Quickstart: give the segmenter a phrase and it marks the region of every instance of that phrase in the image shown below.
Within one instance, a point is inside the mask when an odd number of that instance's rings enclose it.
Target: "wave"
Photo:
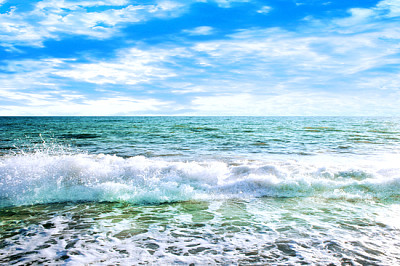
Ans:
[[[230,163],[219,161],[194,161],[188,162],[163,160],[159,158],[147,158],[140,156],[125,158],[109,155],[69,154],[51,154],[43,152],[8,155],[0,157],[0,207],[65,202],[85,201],[104,202],[128,202],[134,204],[157,204],[193,200],[209,200],[227,198],[239,198],[250,199],[256,197],[312,197],[358,199],[400,199],[400,168],[386,166],[382,168],[365,165],[357,166],[330,165],[324,166],[320,164],[290,160],[269,162],[253,161],[241,161]]]

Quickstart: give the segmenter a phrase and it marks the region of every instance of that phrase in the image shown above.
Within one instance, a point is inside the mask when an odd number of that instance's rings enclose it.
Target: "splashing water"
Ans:
[[[216,161],[206,162],[174,162],[157,159],[149,159],[142,156],[123,158],[117,156],[80,154],[72,155],[50,155],[46,153],[37,152],[32,154],[24,154],[3,157],[0,161],[0,174],[2,178],[0,184],[1,206],[12,206],[76,201],[117,202],[128,202],[134,204],[155,204],[193,200],[208,200],[232,198],[245,199],[257,197],[310,197],[359,199],[374,199],[385,200],[396,199],[400,186],[399,168],[379,169],[370,168],[324,167],[294,161],[276,162],[237,162],[230,164]]]
[[[400,242],[398,221],[400,217],[400,176],[399,155],[400,127],[396,118],[123,118],[0,118],[0,264],[61,264],[65,265],[98,264],[236,265],[285,264],[384,265],[397,264],[400,260]]]

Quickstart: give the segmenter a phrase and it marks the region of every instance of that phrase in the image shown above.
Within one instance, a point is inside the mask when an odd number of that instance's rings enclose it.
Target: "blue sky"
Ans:
[[[161,0],[157,1],[99,0],[44,0],[40,1],[0,0],[0,115],[274,115],[400,115],[400,0],[335,0],[330,1],[310,0]]]

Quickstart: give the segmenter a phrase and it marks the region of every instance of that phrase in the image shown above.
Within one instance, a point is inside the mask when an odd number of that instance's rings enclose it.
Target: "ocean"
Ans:
[[[305,265],[396,265],[400,263],[400,118],[392,117],[0,117],[0,265],[7,265]]]

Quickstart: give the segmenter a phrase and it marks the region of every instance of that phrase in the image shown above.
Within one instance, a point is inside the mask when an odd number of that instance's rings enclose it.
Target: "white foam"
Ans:
[[[310,163],[291,160],[268,162],[236,162],[232,164],[214,161],[195,162],[169,161],[158,159],[150,159],[140,156],[128,158],[107,155],[69,154],[54,155],[37,152],[36,153],[5,156],[0,159],[0,198],[2,206],[74,201],[124,201],[136,204],[152,204],[183,201],[194,199],[230,198],[234,197],[245,198],[266,196],[277,197],[288,197],[309,196],[332,197],[385,198],[397,195],[400,187],[400,169],[393,164],[383,163],[386,168],[379,168],[380,164],[371,162],[354,165]]]

